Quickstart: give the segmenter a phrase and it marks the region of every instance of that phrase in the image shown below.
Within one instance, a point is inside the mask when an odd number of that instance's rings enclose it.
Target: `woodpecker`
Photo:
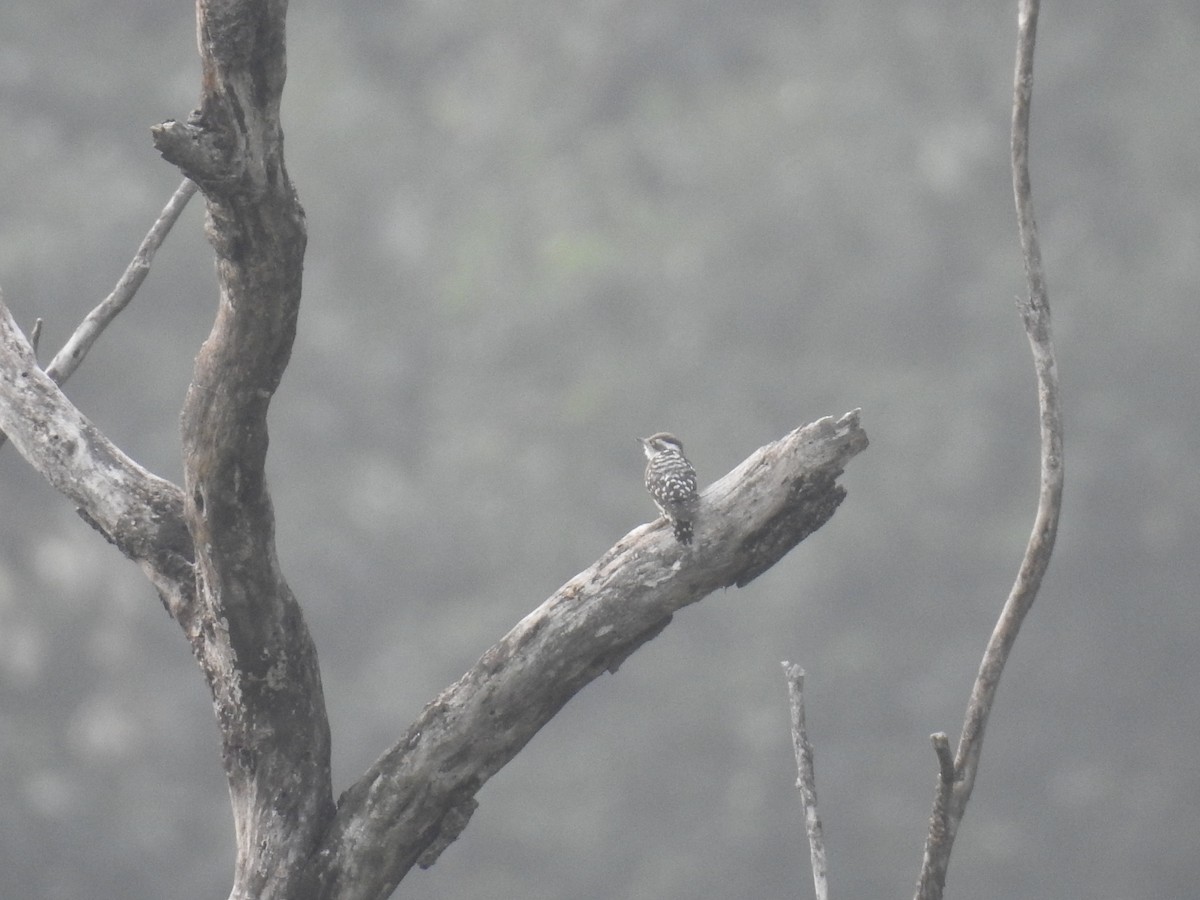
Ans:
[[[666,432],[656,434],[648,438],[639,438],[648,461],[645,472],[645,485],[660,512],[672,523],[675,537],[683,545],[691,544],[693,531],[692,522],[698,497],[696,472],[684,455],[682,441]]]

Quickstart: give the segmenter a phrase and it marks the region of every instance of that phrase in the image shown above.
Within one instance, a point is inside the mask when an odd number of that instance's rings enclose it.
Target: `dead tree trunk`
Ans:
[[[215,325],[199,354],[181,418],[185,476],[182,489],[146,471],[117,448],[82,415],[38,366],[32,348],[0,302],[0,426],[23,456],[73,503],[92,527],[141,566],[187,637],[213,694],[234,814],[238,850],[232,898],[379,898],[388,896],[414,864],[426,866],[461,832],[476,805],[475,794],[574,694],[664,629],[675,611],[719,588],[747,584],[828,519],[846,494],[835,479],[867,442],[856,413],[808,425],[761,449],[702,495],[693,545],[680,548],[663,522],[637,528],[515,626],[464,675],[429,704],[407,732],[335,804],[330,781],[330,736],[315,648],[276,558],[273,509],[265,477],[268,407],[289,359],[296,327],[306,235],[304,215],[284,164],[279,107],[285,72],[285,4],[244,0],[199,0],[198,10],[203,79],[200,107],[186,123],[167,122],[153,130],[158,150],[204,191],[208,234],[216,254],[220,296]]]

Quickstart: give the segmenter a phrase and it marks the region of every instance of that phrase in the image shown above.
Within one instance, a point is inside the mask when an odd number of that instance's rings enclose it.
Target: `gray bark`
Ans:
[[[388,896],[414,864],[426,866],[462,831],[476,805],[475,795],[572,696],[667,627],[673,612],[719,588],[746,585],[831,517],[846,493],[836,481],[847,461],[867,446],[857,413],[819,420],[761,449],[702,494],[691,547],[679,547],[664,520],[637,528],[515,626],[465,674],[430,703],[406,733],[335,804],[330,781],[330,737],[317,657],[300,608],[279,569],[274,542],[274,515],[265,476],[268,407],[289,359],[297,321],[306,237],[304,215],[284,165],[279,103],[285,75],[284,2],[198,0],[199,38],[203,75],[200,109],[185,123],[167,122],[153,130],[156,147],[203,191],[207,205],[206,229],[216,255],[220,297],[214,328],[200,350],[181,418],[185,477],[182,489],[144,470],[101,435],[37,365],[31,347],[0,302],[0,426],[23,456],[76,505],[83,517],[144,570],[188,639],[212,692],[234,813],[237,853],[232,898],[375,898]]]

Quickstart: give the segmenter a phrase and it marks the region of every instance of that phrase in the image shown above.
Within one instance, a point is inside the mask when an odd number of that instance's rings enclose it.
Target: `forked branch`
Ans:
[[[234,816],[237,855],[233,899],[386,898],[412,865],[430,865],[468,823],[477,793],[573,695],[662,631],[675,611],[721,588],[748,584],[829,519],[846,494],[838,480],[847,462],[868,445],[857,412],[812,423],[764,447],[704,492],[696,518],[694,544],[681,548],[663,520],[637,528],[520,622],[457,681],[431,702],[404,735],[334,805],[330,777],[330,738],[315,648],[276,559],[274,514],[265,476],[268,406],[288,362],[296,327],[306,236],[304,216],[285,167],[278,105],[285,75],[283,0],[197,0],[203,80],[200,110],[184,123],[168,121],[153,131],[158,149],[204,191],[221,295],[213,331],[200,351],[182,417],[185,480],[183,491],[146,473],[103,439],[37,366],[32,349],[0,305],[0,424],[12,427],[16,446],[101,532],[147,568],[183,627],[212,691]]]
[[[1027,277],[1028,295],[1018,303],[1032,351],[1037,382],[1040,416],[1040,491],[1035,521],[1020,569],[986,648],[972,692],[957,752],[951,765],[945,734],[932,736],[939,760],[939,777],[916,897],[920,900],[938,900],[942,897],[952,847],[976,778],[987,723],[1004,666],[1025,617],[1034,602],[1052,554],[1060,515],[1064,477],[1063,458],[1063,433],[1055,359],[1051,336],[1051,316],[1033,207],[1028,155],[1034,55],[1039,0],[1019,0],[1018,35],[1015,71],[1011,149],[1013,182],[1019,234]]]

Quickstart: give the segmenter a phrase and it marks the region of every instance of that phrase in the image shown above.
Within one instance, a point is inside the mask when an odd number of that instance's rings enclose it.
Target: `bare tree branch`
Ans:
[[[259,896],[299,898],[387,897],[414,863],[427,867],[461,833],[476,805],[474,794],[576,693],[605,671],[615,671],[629,655],[664,629],[675,611],[719,588],[746,583],[832,516],[846,492],[836,481],[848,461],[868,443],[856,412],[815,422],[758,451],[703,493],[692,548],[681,549],[664,519],[637,528],[520,623],[457,682],[429,704],[407,733],[339,800],[336,819],[322,832],[304,866],[295,847],[256,846],[232,897],[248,897],[245,884],[261,871]],[[31,350],[6,311],[0,305],[0,423],[11,427],[15,446],[56,487],[80,505],[81,515],[143,566],[156,584],[167,584],[176,600],[170,604],[215,690],[239,686],[254,699],[265,691],[254,679],[288,679],[287,662],[275,663],[263,675],[225,642],[238,622],[213,621],[210,598],[196,597],[190,537],[183,523],[184,499],[179,489],[146,473],[98,434],[33,362]],[[240,763],[255,762],[268,773],[257,786],[279,811],[270,839],[303,842],[287,804],[303,805],[305,798],[288,793],[320,790],[284,770],[290,756],[322,750],[321,735],[286,733],[297,744],[284,752],[273,746],[271,734],[254,736],[262,745],[238,747]],[[238,723],[219,722],[227,740],[255,724],[253,707],[246,706]],[[271,871],[261,863],[287,858]],[[292,635],[297,622],[282,626]],[[234,793],[234,805],[248,801]]]
[[[939,763],[939,776],[942,782],[947,785],[952,785],[955,775],[954,756],[950,748],[948,737],[944,732],[939,732],[932,735],[930,739]]]
[[[83,321],[46,369],[48,375],[58,384],[63,384],[76,370],[98,338],[119,313],[128,305],[147,276],[154,256],[198,187],[186,178],[176,190],[139,246],[133,258],[111,293],[85,317]]]
[[[680,547],[664,519],[635,530],[522,621],[425,709],[408,731],[334,806],[330,781],[330,738],[316,654],[297,602],[279,569],[274,542],[274,515],[265,476],[268,406],[288,362],[296,327],[306,235],[303,212],[284,166],[278,103],[285,75],[284,0],[197,0],[202,77],[201,108],[186,123],[168,122],[154,129],[155,145],[206,193],[208,235],[217,257],[220,298],[214,328],[199,353],[181,418],[185,479],[183,491],[144,472],[97,433],[36,365],[31,349],[6,312],[0,318],[0,423],[12,427],[16,446],[103,534],[146,567],[184,630],[209,683],[220,728],[236,833],[233,900],[386,897],[414,864],[429,865],[463,831],[476,805],[475,794],[576,693],[662,631],[675,611],[720,588],[749,583],[830,518],[846,494],[837,481],[845,464],[868,444],[856,412],[810,424],[765,447],[703,493],[691,547]]]
[[[196,189],[196,185],[186,178],[176,190],[141,243],[133,258],[111,293],[85,317],[83,321],[45,370],[55,384],[63,385],[78,367],[96,341],[111,322],[129,303],[148,274],[154,256]],[[35,354],[42,329],[42,320],[38,319],[29,337]],[[0,430],[0,447],[6,441],[6,433]]]
[[[1029,292],[1019,305],[1034,360],[1038,388],[1041,442],[1041,475],[1038,506],[1034,525],[1020,569],[988,644],[973,689],[951,774],[947,769],[948,747],[934,735],[940,773],[916,897],[920,900],[937,900],[942,897],[952,847],[976,778],[987,723],[1003,669],[1023,621],[1035,599],[1052,554],[1060,514],[1064,479],[1062,422],[1059,402],[1058,379],[1051,334],[1051,316],[1033,208],[1028,160],[1030,111],[1033,81],[1033,63],[1039,0],[1019,0],[1018,33],[1012,127],[1012,166],[1016,211]]]
[[[387,897],[414,864],[425,864],[461,830],[474,806],[474,796],[572,696],[605,671],[614,671],[633,651],[665,629],[674,612],[717,589],[748,582],[762,566],[827,521],[846,494],[836,480],[846,462],[867,446],[856,412],[810,424],[759,450],[702,494],[691,550],[679,547],[665,518],[632,531],[588,569],[575,576],[482,656],[477,664],[427,706],[403,738],[339,799],[336,821],[310,865],[311,896],[349,900]]]
[[[52,485],[76,504],[79,514],[128,557],[139,563],[176,619],[189,604],[192,590],[191,541],[182,519],[183,501],[181,489],[145,470],[118,449],[79,412],[37,364],[33,351],[0,298],[0,426],[11,438],[16,449]]]
[[[783,665],[788,683],[792,738],[798,773],[797,787],[800,792],[805,815],[806,830],[808,837],[816,900],[828,900],[828,874],[826,851],[823,836],[823,829],[817,806],[813,748],[807,734],[804,705],[804,672],[801,667],[784,661]]]

